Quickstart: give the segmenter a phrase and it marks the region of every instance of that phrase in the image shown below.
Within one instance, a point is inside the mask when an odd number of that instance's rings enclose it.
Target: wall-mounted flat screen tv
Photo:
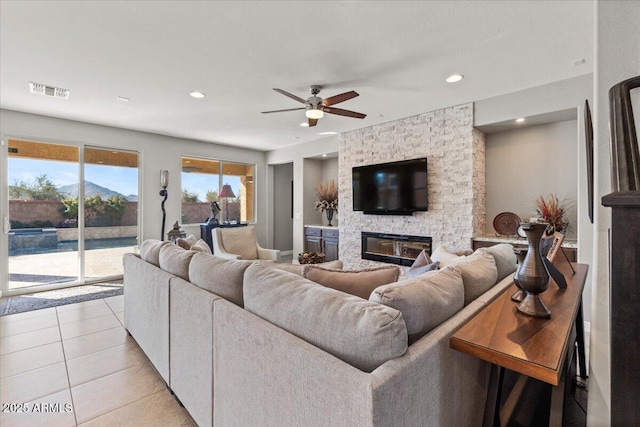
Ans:
[[[409,160],[387,163],[354,167],[352,171],[353,205],[353,211],[362,211],[366,214],[411,215],[414,211],[428,211],[427,182],[427,158]]]

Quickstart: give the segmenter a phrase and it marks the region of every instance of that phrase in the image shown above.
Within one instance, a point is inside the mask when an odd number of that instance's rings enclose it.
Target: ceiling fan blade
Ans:
[[[354,91],[349,91],[351,92],[347,92],[327,98],[322,101],[323,105],[328,106],[334,105],[348,100],[358,96],[360,95],[358,93]]]
[[[323,110],[324,112],[337,115],[345,116],[355,118],[363,119],[367,116],[364,114],[356,112],[333,107],[331,108],[325,107]]]
[[[318,121],[318,119],[315,119],[310,118],[309,117],[308,122],[309,127],[317,126],[316,125]]]
[[[300,108],[295,108],[278,110],[274,110],[261,112],[263,114],[271,113],[284,112],[291,111],[304,110],[307,108],[305,107],[298,107]]]
[[[273,89],[273,90],[284,95],[297,101],[301,103],[306,104],[307,102],[306,100],[299,97],[283,90],[282,89],[274,88]]]

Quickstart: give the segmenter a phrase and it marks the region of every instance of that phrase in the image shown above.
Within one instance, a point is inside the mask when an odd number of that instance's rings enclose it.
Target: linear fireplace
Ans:
[[[426,249],[429,255],[431,254],[432,237],[403,235],[380,233],[361,232],[362,247],[361,252],[362,259],[371,260],[408,266],[412,265],[416,258],[422,250]]]

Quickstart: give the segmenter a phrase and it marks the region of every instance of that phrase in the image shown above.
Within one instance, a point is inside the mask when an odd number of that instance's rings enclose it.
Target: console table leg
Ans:
[[[576,317],[576,329],[578,349],[579,374],[583,379],[587,379],[588,377],[586,366],[585,344],[584,337],[584,329],[583,312],[582,301],[581,301]]]
[[[483,423],[483,427],[489,427],[500,426],[500,414],[499,409],[501,400],[502,388],[504,377],[504,368],[498,365],[492,364],[489,376],[489,380]]]

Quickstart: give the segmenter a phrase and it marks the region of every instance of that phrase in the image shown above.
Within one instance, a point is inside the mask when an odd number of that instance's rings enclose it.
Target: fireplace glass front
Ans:
[[[411,266],[422,250],[426,250],[429,255],[431,254],[431,247],[432,241],[431,237],[362,232],[362,250],[361,255],[363,259],[371,260],[402,265]]]

